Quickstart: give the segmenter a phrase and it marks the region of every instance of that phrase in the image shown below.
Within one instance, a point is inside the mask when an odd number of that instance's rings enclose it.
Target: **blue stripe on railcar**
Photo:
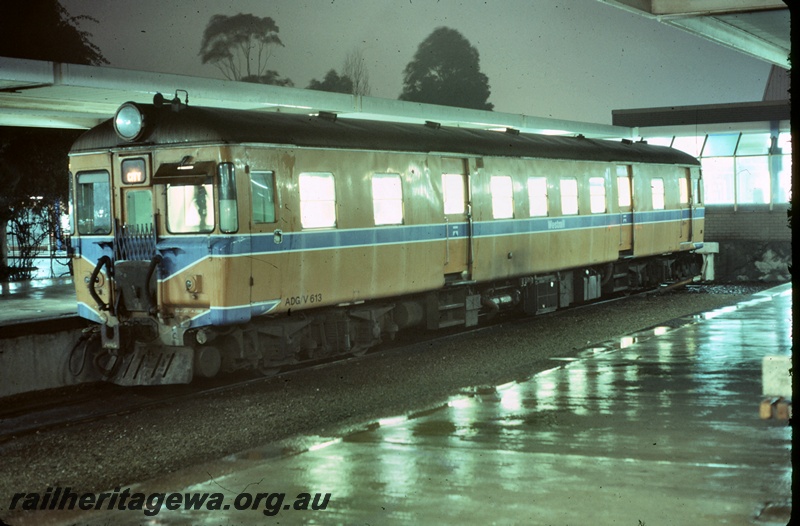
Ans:
[[[358,229],[336,229],[282,233],[280,243],[276,243],[274,233],[223,235],[189,235],[173,236],[159,241],[157,248],[164,257],[161,266],[163,280],[168,279],[184,269],[207,257],[214,256],[222,257],[289,252],[324,250],[442,241],[446,239],[462,239],[469,235],[469,224],[465,222],[439,224],[383,226]],[[631,213],[601,214],[481,221],[472,223],[473,238],[483,238],[599,228],[629,224],[647,224],[704,218],[704,208],[698,208],[691,211],[687,209],[673,210],[640,211]],[[100,245],[107,245],[112,238],[93,238],[80,238],[82,255],[91,261],[97,261],[107,250]]]

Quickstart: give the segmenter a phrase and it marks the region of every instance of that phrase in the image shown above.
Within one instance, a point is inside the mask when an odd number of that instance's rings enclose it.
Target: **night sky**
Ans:
[[[496,111],[589,122],[610,123],[612,109],[761,101],[771,65],[651,20],[590,0],[191,0],[61,0],[71,15],[91,15],[100,22],[81,24],[113,67],[217,78],[224,78],[214,65],[202,65],[198,54],[205,25],[213,14],[247,13],[274,18],[285,47],[275,49],[267,67],[292,80],[296,88],[305,88],[313,77],[320,81],[331,67],[339,71],[348,52],[358,48],[367,60],[372,96],[396,99],[402,90],[403,71],[422,41],[439,25],[459,30],[480,53],[481,69],[489,78],[492,102]]]

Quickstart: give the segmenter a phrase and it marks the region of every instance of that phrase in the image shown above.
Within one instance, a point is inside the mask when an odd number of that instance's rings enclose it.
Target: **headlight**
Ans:
[[[114,127],[116,132],[120,138],[126,141],[133,141],[141,137],[144,127],[144,115],[140,108],[133,102],[125,102],[117,111],[114,120]]]

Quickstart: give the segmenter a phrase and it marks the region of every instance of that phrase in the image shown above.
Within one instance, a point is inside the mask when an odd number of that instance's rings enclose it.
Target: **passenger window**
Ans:
[[[561,207],[562,215],[574,215],[578,214],[578,188],[577,179],[573,178],[561,179],[560,182]]]
[[[259,224],[272,223],[276,222],[275,205],[274,174],[272,171],[251,171],[250,178],[252,212],[253,224]]]
[[[172,233],[210,233],[214,227],[214,204],[212,183],[199,185],[167,185],[167,230]]]
[[[77,174],[77,193],[76,212],[78,233],[89,235],[94,234],[98,235],[109,234],[111,230],[110,187],[108,171],[101,171],[85,172]]]
[[[545,177],[528,177],[529,212],[531,217],[542,216],[548,216],[548,210],[547,181]]]
[[[458,174],[443,174],[442,179],[444,206],[444,214],[463,214],[465,210],[466,195],[464,181],[464,175]]]
[[[399,174],[390,174],[374,174],[372,178],[372,190],[374,219],[375,225],[403,224],[403,210],[402,187],[401,178]]]
[[[499,219],[513,218],[514,213],[513,186],[512,180],[510,176],[493,176],[490,181],[491,189],[493,217]]]
[[[334,177],[332,173],[301,173],[299,177],[300,211],[302,228],[328,228],[336,226],[336,206]]]
[[[654,210],[663,210],[665,207],[665,197],[664,184],[663,179],[659,178],[652,178],[651,181],[652,205]]]
[[[589,179],[590,199],[590,209],[591,213],[605,213],[607,209],[606,204],[606,198],[605,179],[602,177],[592,177]]]

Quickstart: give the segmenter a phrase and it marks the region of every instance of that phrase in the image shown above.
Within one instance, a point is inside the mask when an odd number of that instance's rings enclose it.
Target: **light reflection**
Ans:
[[[520,410],[522,407],[522,395],[520,387],[517,388],[509,389],[503,392],[501,396],[500,403],[501,407],[505,410],[511,412]]]
[[[631,346],[635,343],[636,343],[636,338],[632,336],[625,336],[620,339],[620,349],[624,349]]]
[[[405,416],[396,416],[398,417],[393,417],[381,419],[378,420],[378,425],[381,427],[389,427],[397,425],[405,422],[409,419]]]
[[[315,451],[326,448],[339,443],[343,441],[341,437],[337,438],[317,444],[312,445],[308,449],[308,451]]]
[[[656,327],[653,331],[654,336],[660,336],[665,334],[669,331],[669,327],[663,326],[658,326],[660,327]]]

